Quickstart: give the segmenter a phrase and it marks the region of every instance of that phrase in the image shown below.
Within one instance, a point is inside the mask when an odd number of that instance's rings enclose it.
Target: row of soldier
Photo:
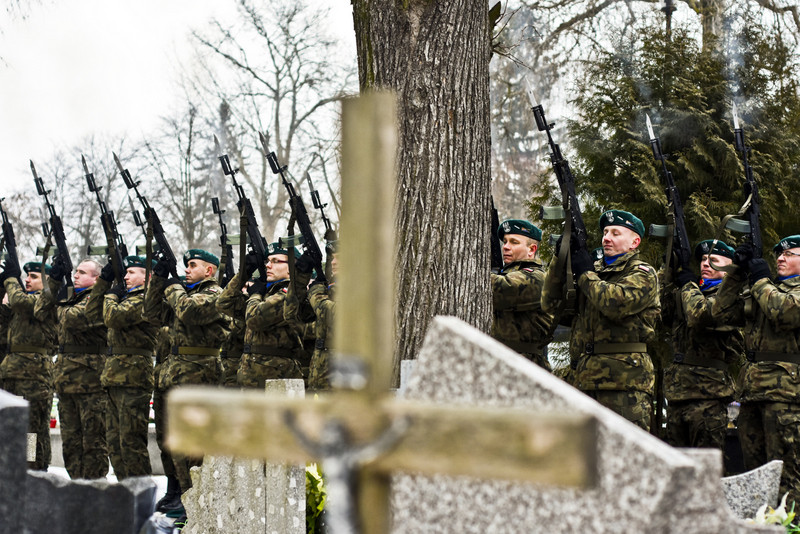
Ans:
[[[155,416],[156,434],[167,483],[167,492],[157,505],[158,510],[177,518],[176,525],[186,522],[181,496],[191,485],[189,469],[203,460],[173,455],[163,446],[166,391],[182,384],[204,384],[263,388],[266,378],[304,378],[312,389],[328,388],[328,333],[333,317],[333,282],[337,266],[334,242],[329,245],[330,276],[314,279],[313,261],[274,242],[262,267],[255,253],[247,254],[245,268],[221,286],[218,280],[219,258],[210,252],[194,248],[184,254],[185,277],[175,278],[176,266],[163,259],[156,261],[133,255],[125,258],[124,284],[116,284],[113,263],[102,266],[92,258],[81,261],[73,275],[74,291],[64,300],[57,300],[67,270],[63,256],[55,255],[52,266],[33,261],[24,265],[25,281],[19,267],[7,261],[0,276],[7,303],[0,307],[0,320],[7,328],[8,346],[0,367],[0,387],[30,402],[29,432],[37,434],[36,458],[28,467],[46,471],[51,456],[49,426],[53,392],[57,393],[64,462],[71,479],[106,477],[109,460],[118,479],[152,474],[147,445],[151,397]],[[253,276],[261,266],[267,276]]]
[[[728,404],[735,399],[742,402],[737,425],[747,470],[773,459],[784,460],[781,492],[789,492],[789,500],[800,500],[800,266],[800,234],[782,238],[774,247],[778,273],[774,278],[766,261],[756,255],[748,242],[735,249],[721,241],[709,239],[697,244],[693,254],[700,266],[700,276],[691,269],[691,259],[675,250],[674,287],[669,292],[659,289],[659,273],[639,257],[638,248],[645,234],[641,219],[623,210],[610,210],[601,215],[602,254],[593,258],[585,248],[573,247],[566,266],[553,261],[546,272],[537,255],[543,232],[526,220],[507,220],[498,227],[497,236],[502,242],[503,269],[492,277],[494,304],[493,336],[538,364],[550,368],[544,351],[558,323],[571,325],[569,383],[642,428],[649,430],[655,409],[656,370],[647,345],[653,343],[659,321],[672,329],[673,362],[664,372],[664,389],[667,402],[667,440],[674,446],[723,448],[728,420]],[[566,298],[564,288],[573,279],[577,296],[573,304]]]

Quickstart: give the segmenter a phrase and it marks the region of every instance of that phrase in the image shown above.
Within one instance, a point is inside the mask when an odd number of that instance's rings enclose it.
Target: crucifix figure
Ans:
[[[167,445],[186,454],[220,454],[265,459],[271,462],[303,463],[320,460],[329,486],[327,503],[331,532],[383,534],[390,531],[389,489],[390,475],[394,471],[507,479],[585,488],[595,485],[597,426],[589,415],[538,413],[516,408],[454,406],[401,400],[389,393],[394,327],[394,283],[389,273],[394,273],[394,161],[396,150],[395,99],[390,94],[372,94],[345,102],[343,112],[342,217],[340,227],[338,289],[332,374],[333,392],[305,399],[270,396],[254,391],[241,392],[206,388],[178,388],[169,395]]]

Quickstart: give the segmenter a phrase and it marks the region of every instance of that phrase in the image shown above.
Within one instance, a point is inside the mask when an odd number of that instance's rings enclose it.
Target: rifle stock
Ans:
[[[752,171],[748,159],[748,154],[751,148],[745,145],[743,130],[738,123],[738,118],[735,105],[734,103],[732,113],[734,121],[734,136],[736,149],[741,153],[745,174],[744,193],[748,203],[745,215],[746,219],[749,224],[749,230],[748,239],[753,248],[753,254],[754,258],[761,258],[763,254],[763,243],[761,238],[760,221],[760,196],[757,183],[755,182]]]
[[[46,189],[41,178],[37,174],[34,163],[30,160],[30,167],[33,175],[36,188],[39,195],[44,197],[44,199],[49,218],[49,228],[50,234],[54,239],[56,247],[63,262],[65,267],[65,273],[61,279],[62,284],[66,291],[67,296],[71,296],[73,285],[72,277],[73,265],[69,256],[67,244],[62,222],[49,198],[51,191]]]
[[[95,193],[97,202],[101,213],[100,217],[106,240],[107,246],[107,255],[111,262],[114,270],[115,281],[118,285],[124,283],[125,269],[125,265],[124,260],[128,255],[126,246],[118,231],[118,229],[113,212],[109,211],[100,194],[102,186],[97,186],[94,176],[89,170],[84,156],[80,155],[89,191]]]
[[[5,210],[2,205],[2,203],[6,198],[0,198],[0,217],[2,217],[2,221],[3,247],[6,252],[6,256],[4,259],[7,264],[15,266],[17,270],[21,270],[17,249],[16,241],[12,225]],[[18,278],[21,287],[24,287],[22,280]]]

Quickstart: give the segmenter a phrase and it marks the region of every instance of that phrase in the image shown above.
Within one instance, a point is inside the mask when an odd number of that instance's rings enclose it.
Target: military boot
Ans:
[[[166,493],[156,504],[155,511],[165,513],[177,510],[183,510],[183,505],[181,499],[181,490],[179,480],[174,476],[167,476],[167,489]]]

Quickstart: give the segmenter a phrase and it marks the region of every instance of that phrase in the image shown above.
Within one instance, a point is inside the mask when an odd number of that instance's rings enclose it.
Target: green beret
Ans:
[[[184,265],[188,267],[188,262],[193,259],[198,259],[212,264],[216,267],[219,267],[219,258],[213,254],[204,250],[200,249],[190,249],[184,253],[183,257]]]
[[[41,262],[29,262],[23,265],[23,270],[28,274],[32,272],[41,273]],[[45,274],[49,275],[51,271],[51,266],[45,263]]]
[[[537,241],[541,241],[542,235],[542,231],[530,222],[526,220],[513,219],[509,219],[502,222],[497,229],[497,236],[501,241],[506,234],[522,235]]]
[[[336,253],[338,249],[338,240],[331,240],[326,242],[326,252],[329,253]]]
[[[772,250],[776,253],[779,253],[785,250],[792,248],[800,247],[800,234],[785,237],[779,241],[779,243],[774,246]]]
[[[694,251],[694,255],[696,259],[700,260],[703,255],[714,254],[727,257],[733,259],[735,250],[725,243],[721,241],[717,241],[716,246],[715,244],[712,252],[711,248],[714,241],[710,239],[699,242],[696,246]]]
[[[621,210],[609,210],[602,214],[599,221],[600,228],[601,232],[607,226],[621,226],[626,227],[635,232],[641,237],[644,237],[645,231],[643,222],[636,216],[629,212]]]
[[[146,258],[141,256],[127,256],[124,260],[124,266],[126,269],[132,267],[146,268]],[[151,268],[155,266],[157,262],[151,258]]]
[[[281,254],[289,256],[289,250],[283,247],[283,245],[279,242],[269,243],[267,250],[267,256]],[[296,247],[291,247],[295,258],[299,258],[300,254]]]

